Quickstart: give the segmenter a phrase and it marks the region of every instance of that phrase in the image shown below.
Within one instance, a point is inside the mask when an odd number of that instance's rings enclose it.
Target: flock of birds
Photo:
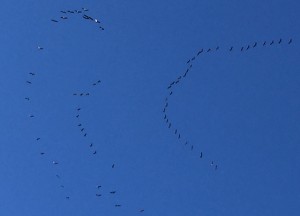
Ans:
[[[95,156],[97,155],[97,151],[96,146],[91,140],[87,142],[88,137],[87,127],[83,123],[83,119],[81,118],[83,109],[80,106],[75,108],[76,112],[74,118],[78,119],[77,120],[77,124],[78,130],[81,135],[87,143],[87,147],[91,150],[91,154]],[[72,10],[60,11],[61,13],[66,14],[82,14],[90,10],[83,8],[80,10]],[[34,78],[38,74],[31,72],[29,74],[30,78],[26,79],[26,85],[30,86],[34,85]],[[85,97],[91,95],[91,91],[82,91],[78,92],[74,92],[72,96]],[[96,190],[95,195],[96,198],[102,197],[103,193],[101,192],[102,186],[101,184],[94,186]],[[85,14],[83,14],[83,18],[85,19],[94,21],[96,23],[100,23],[99,19],[95,19]],[[66,185],[61,184],[62,176],[57,172],[55,175],[56,178],[60,180],[60,188],[64,189]],[[101,80],[97,80],[89,85],[93,89],[101,84]],[[53,166],[58,166],[60,165],[59,161],[52,158],[50,161],[52,162]],[[117,190],[110,190],[107,194],[113,195],[117,195]],[[40,152],[40,156],[45,157],[48,153],[44,150]],[[26,95],[25,100],[29,102],[32,100],[32,97]],[[35,138],[36,142],[41,142],[42,138],[43,137],[39,136]],[[41,52],[45,49],[41,46],[37,46],[37,50]],[[114,207],[118,208],[122,206],[120,203],[114,203]],[[70,195],[66,194],[65,197],[66,201],[71,199]],[[59,17],[63,20],[68,19],[67,15]],[[35,114],[30,114],[28,118],[35,118]],[[137,211],[141,213],[145,211],[142,207]],[[111,165],[111,169],[114,169],[116,165],[114,163]],[[56,23],[59,20],[53,19],[51,21]],[[99,28],[104,31],[104,28],[100,26]]]
[[[175,79],[176,80],[171,81],[167,88],[168,92],[165,100],[162,112],[163,112],[163,119],[168,128],[174,135],[179,141],[181,143],[186,146],[189,146],[189,148],[192,152],[194,149],[194,145],[189,143],[188,139],[182,139],[182,133],[180,133],[179,129],[173,125],[171,120],[168,114],[169,104],[170,98],[174,95],[173,92],[175,88],[179,85],[179,83],[183,81],[191,70],[193,66],[194,61],[201,55],[207,53],[216,52],[220,50],[220,46],[216,46],[218,47],[205,49],[203,48],[199,49],[192,58],[191,58],[186,62],[187,66],[184,72]],[[224,48],[225,51],[232,52],[236,50],[240,52],[245,52],[251,49],[255,49],[259,46],[263,47],[284,44],[290,45],[292,43],[293,39],[284,40],[280,38],[281,39],[269,41],[257,42],[252,43],[245,46],[239,47],[230,46],[229,48]],[[213,160],[209,161],[210,166],[214,168],[214,170],[218,170],[218,164]],[[201,150],[198,154],[200,159],[204,158],[204,154]]]
[[[194,145],[190,143],[187,139],[183,138],[183,134],[179,130],[172,122],[172,121],[168,114],[169,104],[171,97],[174,97],[174,91],[177,86],[186,78],[188,74],[191,70],[196,59],[201,55],[205,53],[217,52],[221,49],[218,45],[217,47],[213,48],[204,49],[202,48],[196,52],[196,54],[186,62],[187,66],[184,72],[180,75],[168,85],[167,90],[168,91],[164,104],[162,112],[163,112],[163,119],[166,124],[168,129],[172,132],[178,141],[189,148],[191,152],[194,151]],[[267,41],[261,42],[256,42],[240,47],[234,47],[224,48],[225,51],[232,52],[237,51],[241,52],[245,52],[251,49],[254,49],[259,46],[263,47],[276,45],[283,44],[291,44],[293,39],[286,40],[280,39],[278,40]],[[63,15],[60,17],[61,21],[66,20],[69,18],[67,15],[76,14],[82,14],[83,19],[92,21],[97,24],[100,29],[104,31],[104,28],[98,24],[102,23],[97,19],[93,18],[85,13],[90,10],[83,8],[80,10],[72,10],[60,11]],[[77,119],[77,123],[78,131],[85,140],[88,141],[89,137],[87,129],[83,122],[82,115],[82,109],[80,105],[74,109],[76,110],[75,117],[73,117]],[[97,150],[95,145],[93,141],[89,140],[87,143],[87,147],[91,150],[91,154],[95,156],[97,155]],[[26,85],[30,86],[34,85],[34,78],[37,74],[30,71],[29,77],[26,81]],[[74,92],[72,96],[81,97],[91,96],[91,91],[81,91],[79,92]],[[102,197],[103,193],[101,193],[101,185],[96,185],[95,197]],[[209,160],[209,164],[214,170],[218,170],[219,166],[214,160]],[[101,84],[101,80],[98,80],[90,84],[91,88],[95,88],[97,86]],[[59,166],[59,161],[51,159],[53,166]],[[197,153],[200,159],[203,159],[205,155],[202,151]],[[115,190],[110,190],[108,194],[114,195],[118,192]],[[48,154],[44,151],[40,151],[40,155],[44,157]],[[25,100],[30,102],[32,98],[26,95]],[[41,136],[35,138],[36,142],[41,142]],[[61,179],[61,175],[57,173],[55,175],[57,179]],[[118,208],[122,206],[120,203],[116,203],[114,206]],[[51,19],[51,21],[56,23],[59,22],[58,19]],[[44,48],[40,46],[36,47],[40,51],[44,50]],[[31,118],[35,118],[35,114],[30,114],[29,117]],[[70,196],[66,194],[65,199],[70,200]],[[114,162],[111,166],[111,170],[115,168]],[[64,184],[60,184],[61,189],[65,187]],[[144,212],[144,209],[139,209],[138,212]]]
[[[82,17],[83,19],[91,21],[97,24],[98,24],[99,29],[103,31],[105,29],[99,24],[101,23],[99,19],[94,18],[86,14],[84,14],[90,10],[86,8],[83,8],[79,10],[65,10],[59,11],[64,15],[60,16],[61,21],[66,20],[70,17],[67,16],[68,13],[68,15],[77,14],[82,15]],[[51,19],[52,22],[57,23],[59,22],[58,19]]]

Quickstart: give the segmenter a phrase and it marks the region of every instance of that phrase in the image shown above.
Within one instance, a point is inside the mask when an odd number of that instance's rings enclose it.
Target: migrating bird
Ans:
[[[211,51],[210,47],[207,51],[208,52],[210,52]]]
[[[91,147],[93,146],[93,143],[92,143],[88,146]]]
[[[180,139],[180,133],[178,136],[178,139]]]
[[[86,8],[82,8],[83,11],[88,11],[88,9]]]
[[[99,189],[103,186],[100,185],[98,185],[97,188]]]
[[[32,82],[30,81],[25,81],[29,84],[32,84]]]
[[[100,23],[100,21],[96,19],[93,20],[97,23]]]
[[[140,212],[144,212],[144,209],[141,209]]]
[[[191,151],[192,151],[194,147],[193,148],[193,144],[191,147]]]
[[[115,164],[112,164],[112,168],[116,167],[115,166]]]
[[[257,42],[255,42],[253,46],[254,49],[257,45]]]
[[[36,74],[31,72],[29,74],[33,76]]]
[[[68,19],[68,17],[64,16],[59,17],[62,19]]]
[[[216,49],[216,51],[219,50],[219,46],[217,46]]]
[[[69,11],[66,12],[73,13],[75,12],[73,11],[67,10]]]
[[[172,90],[169,95],[172,95],[173,94]]]
[[[289,44],[293,43],[292,42],[292,38],[291,38],[288,43]]]
[[[33,115],[28,116],[31,118],[32,118],[35,116]]]
[[[82,108],[77,108],[77,111],[80,111],[81,109]]]
[[[37,141],[41,139],[39,138],[36,139]]]
[[[251,47],[248,45],[246,49],[247,50]]]
[[[84,136],[85,138],[87,135],[87,133],[85,133]]]
[[[25,97],[25,99],[29,101],[30,100],[29,97]]]
[[[187,64],[190,63],[191,60],[189,60],[188,59]]]
[[[104,30],[104,28],[100,26],[99,28],[102,30]]]
[[[121,205],[120,204],[116,204],[115,207],[121,207]]]
[[[84,127],[83,129],[82,127],[81,132],[84,131]]]
[[[86,96],[89,96],[91,94],[87,93],[86,92]]]
[[[46,153],[42,152],[39,154],[43,155]]]
[[[59,21],[52,19],[51,20],[52,22],[56,22],[57,23]]]
[[[81,122],[79,125],[78,123],[78,126],[82,126]]]
[[[100,194],[96,194],[96,196],[100,197],[102,195]]]
[[[203,153],[201,151],[200,156],[201,159],[203,157]]]
[[[68,196],[65,198],[69,200],[71,198]]]
[[[38,50],[43,50],[45,48],[38,46],[38,48],[37,46]]]
[[[263,46],[267,45],[266,44],[266,41],[264,41]]]
[[[215,166],[215,170],[217,170],[218,166],[216,164]]]
[[[272,45],[274,44],[274,40],[271,40],[273,41],[269,44]]]
[[[241,51],[243,51],[244,47],[241,47]]]
[[[203,49],[201,49],[197,54],[197,56],[203,52]]]
[[[60,177],[57,173],[56,176],[56,177],[60,179]]]
[[[233,47],[231,47],[229,51],[232,51],[233,49]]]
[[[51,162],[55,165],[57,165],[59,163],[55,161]]]
[[[93,153],[95,155],[97,153],[96,149]]]
[[[279,39],[278,43],[279,45],[282,41],[281,37],[280,40]]]
[[[109,193],[114,194],[116,193],[116,191],[112,191]]]
[[[168,128],[170,128],[171,127],[171,123],[170,122]]]
[[[195,55],[191,60],[193,60],[191,61],[195,60]]]
[[[79,114],[75,116],[77,117],[75,118],[79,118]]]
[[[78,93],[73,93],[74,96],[78,95],[76,94]]]
[[[66,14],[66,11],[59,11],[62,13]]]

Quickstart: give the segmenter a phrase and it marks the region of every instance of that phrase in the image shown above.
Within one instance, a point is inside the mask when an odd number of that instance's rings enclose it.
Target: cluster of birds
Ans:
[[[81,14],[83,19],[91,21],[97,24],[100,30],[104,30],[103,26],[100,25],[100,20],[92,17],[86,14],[84,14],[90,10],[86,8],[83,8],[79,10],[62,10],[59,12],[63,15],[60,16],[60,19],[61,21],[66,20],[70,17],[67,16],[68,13],[68,15],[75,14]],[[59,19],[51,19],[52,22],[57,23],[59,22]]]
[[[172,123],[168,115],[169,101],[171,96],[173,96],[173,91],[176,85],[177,87],[179,83],[183,81],[183,80],[191,70],[193,66],[193,62],[197,59],[196,58],[202,54],[206,53],[215,52],[220,50],[220,46],[216,46],[218,47],[205,49],[203,48],[199,49],[195,55],[186,62],[187,63],[187,67],[184,72],[171,82],[167,88],[168,92],[167,96],[165,97],[165,101],[163,109],[163,119],[166,124],[168,129],[171,130],[178,140],[186,146],[189,146],[189,148],[192,152],[194,149],[194,145],[189,143],[187,139],[182,139],[182,135],[177,128],[172,125]],[[260,43],[259,42],[255,42],[241,47],[236,48],[233,46],[228,47],[230,48],[225,48],[224,47],[225,51],[232,52],[235,50],[237,50],[241,52],[246,51],[250,50],[248,49],[253,49],[259,46],[263,47],[270,46],[278,44],[286,44],[290,45],[292,43],[293,39],[291,38],[287,40],[284,40],[280,38],[281,39],[269,41],[264,41]],[[210,160],[210,166],[211,166],[216,170],[218,169],[218,165],[214,160]],[[204,158],[203,157],[203,153],[201,150],[198,154],[200,159]]]
[[[82,106],[78,106],[75,108],[76,112],[75,117],[77,120],[76,127],[79,128],[79,132],[87,144],[87,147],[91,149],[91,155],[97,156],[97,152],[96,145],[92,141],[88,141],[89,137],[86,126],[83,123],[82,114],[82,110],[83,112]],[[81,14],[90,10],[83,8],[81,10],[77,10],[69,11],[71,10],[64,11],[60,11],[61,13],[66,14]],[[34,82],[34,78],[38,74],[31,72],[29,74],[30,78],[25,81],[28,86],[32,86]],[[73,96],[79,96],[79,97],[90,96],[92,91],[81,91],[74,93],[73,92]],[[60,181],[59,187],[63,189],[66,187],[62,182],[63,176],[59,174],[56,169],[55,177]],[[105,193],[101,193],[102,185],[96,185],[95,197],[101,197]],[[85,14],[82,15],[84,19],[92,20],[96,23],[100,23],[100,21],[89,16]],[[101,80],[98,80],[90,84],[91,88],[95,89],[94,88],[101,84]],[[50,160],[55,167],[61,165],[58,160],[53,160],[53,158]],[[42,157],[47,156],[47,152],[45,150],[39,152]],[[114,195],[118,192],[115,190],[110,190],[109,192],[105,192],[111,195]],[[35,138],[36,142],[42,142],[42,137],[40,136]],[[41,52],[45,49],[41,46],[37,46],[37,50]],[[30,96],[26,96],[25,100],[29,102],[33,99]],[[113,207],[119,208],[122,206],[120,203],[116,203]],[[66,194],[65,197],[66,200],[70,200],[71,198],[69,194]],[[69,18],[66,16],[61,16],[62,21]],[[116,165],[114,163],[111,165],[111,169],[115,169]],[[35,115],[34,114],[30,114],[29,117],[34,119]],[[144,209],[138,209],[138,212],[144,212]],[[58,22],[58,20],[52,19],[53,22]],[[104,30],[105,29],[100,26],[100,29]]]

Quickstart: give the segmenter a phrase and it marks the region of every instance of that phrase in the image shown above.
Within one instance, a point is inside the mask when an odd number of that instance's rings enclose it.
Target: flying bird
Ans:
[[[75,116],[77,117],[75,118],[79,118],[79,114]]]
[[[51,162],[55,165],[57,165],[59,163],[55,161]]]
[[[169,95],[172,95],[173,94],[172,90]]]
[[[274,40],[271,40],[273,41],[269,44],[272,45],[274,44]]]
[[[85,138],[87,135],[87,133],[85,133],[84,136]]]
[[[39,138],[36,139],[37,141],[41,139]]]
[[[253,46],[254,49],[257,45],[257,42],[255,42]]]
[[[31,72],[29,74],[33,76],[36,74]]]
[[[116,193],[116,191],[112,191],[109,193],[114,194]]]
[[[191,150],[193,150],[194,146],[193,148],[193,144],[191,147]]]
[[[28,116],[31,118],[32,118],[35,116],[33,115]]]
[[[195,60],[195,58],[194,56],[191,60],[193,60],[191,61]]]
[[[71,198],[68,196],[65,198],[69,200]]]
[[[200,156],[201,159],[203,157],[203,153],[201,151]]]
[[[289,44],[293,43],[292,42],[292,38],[291,38],[288,43]]]
[[[247,50],[251,47],[248,45],[246,49]]]
[[[84,127],[83,129],[82,127],[81,132],[84,131]]]
[[[168,127],[170,128],[171,127],[171,123],[170,122]]]
[[[144,212],[144,209],[141,209],[140,212]]]
[[[101,81],[102,80],[98,80],[97,83],[100,83]]]
[[[96,194],[96,196],[100,197],[102,195],[100,194]]]
[[[203,52],[203,49],[201,49],[197,54],[197,56]]]
[[[211,51],[210,47],[207,51],[208,52],[210,52]]]
[[[116,167],[115,166],[115,164],[112,164],[112,168]]]
[[[45,48],[38,46],[38,48],[37,46],[38,50],[43,50]]]
[[[68,17],[64,16],[59,17],[62,19],[68,19]]]
[[[219,50],[219,46],[217,46],[216,49],[216,51]]]
[[[30,81],[26,81],[26,83],[31,84],[33,83]]]
[[[280,40],[279,39],[278,43],[279,45],[282,41],[281,37]]]
[[[93,20],[97,23],[100,23],[100,21],[96,19]]]
[[[218,165],[215,165],[215,170],[217,170],[218,169]]]
[[[95,155],[97,153],[96,149],[93,153]]]
[[[188,59],[187,64],[190,63],[191,60],[189,60]]]
[[[233,47],[231,47],[229,51],[232,51],[233,49]]]
[[[56,176],[56,177],[60,179],[60,177],[57,173]]]
[[[88,9],[86,8],[82,8],[83,11],[88,11]]]
[[[77,111],[80,111],[81,109],[82,108],[77,108]]]
[[[46,153],[42,152],[39,154],[43,155]]]
[[[266,41],[264,41],[263,46],[267,45],[266,44]]]
[[[121,207],[121,205],[120,204],[116,204],[115,207]]]
[[[59,11],[62,13],[66,14],[66,11]]]
[[[78,126],[82,126],[81,122],[79,125],[78,123]]]
[[[25,99],[29,101],[30,100],[29,97],[25,97]]]
[[[241,51],[243,51],[244,47],[241,47]]]
[[[93,143],[92,143],[88,146],[91,147],[93,146]]]
[[[98,185],[97,188],[99,189],[103,186],[100,185]]]

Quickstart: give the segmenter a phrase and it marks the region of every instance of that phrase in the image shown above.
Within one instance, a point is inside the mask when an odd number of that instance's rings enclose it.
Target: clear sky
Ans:
[[[0,92],[2,97],[0,109],[1,128],[0,157],[0,216],[80,216],[84,215],[127,216],[140,215],[155,216],[241,216],[297,216],[300,211],[300,96],[300,29],[300,2],[295,0],[279,0],[269,1],[249,0],[213,1],[209,0],[121,1],[117,0],[101,1],[85,0],[64,1],[2,0],[1,4],[0,27],[0,57],[1,67]],[[104,31],[100,30],[97,23],[82,18],[82,14],[61,14],[59,10],[75,10],[83,7],[90,9],[86,14],[101,21]],[[184,74],[189,65],[185,62],[197,55],[187,75],[168,91],[169,84]],[[165,123],[163,110],[168,96],[166,112],[169,123]],[[90,93],[86,96],[73,96],[74,93]],[[68,20],[62,20],[59,16],[67,16]],[[60,21],[55,24],[51,19]],[[201,49],[205,50],[197,56]]]

